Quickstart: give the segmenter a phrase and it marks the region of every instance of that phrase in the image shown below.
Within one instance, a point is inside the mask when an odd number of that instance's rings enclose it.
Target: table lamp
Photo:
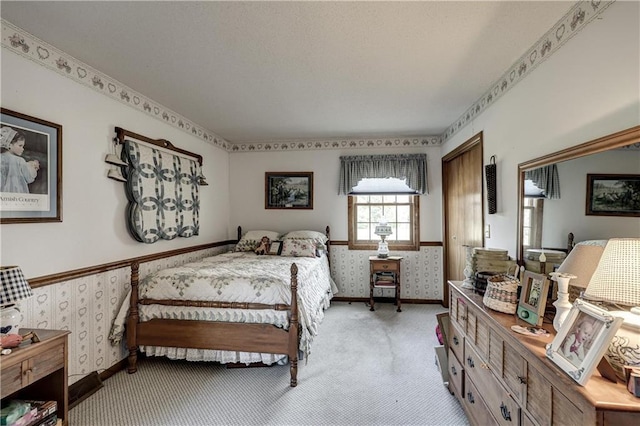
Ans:
[[[607,302],[618,306],[621,310],[611,311],[610,314],[624,319],[623,323],[611,342],[605,356],[621,380],[625,381],[624,366],[640,367],[640,238],[615,238],[609,240],[595,271],[584,293],[584,299]],[[622,311],[621,305],[631,309]]]
[[[379,236],[380,236],[381,240],[378,245],[378,252],[377,256],[380,258],[387,258],[389,254],[388,244],[385,240],[386,237],[392,234],[392,229],[383,218],[375,228],[374,233]]]
[[[18,334],[19,330],[21,315],[15,304],[19,301],[31,297],[33,293],[21,270],[18,266],[9,266],[5,267],[0,267],[0,281],[2,286],[0,293],[0,304],[1,310],[0,335],[14,334]]]
[[[556,312],[553,323],[554,329],[558,332],[572,305],[570,285],[579,288],[585,289],[591,278],[601,257],[604,247],[596,245],[588,245],[584,244],[575,246],[555,272],[550,273],[553,280],[557,282],[557,300],[552,304],[556,307]]]

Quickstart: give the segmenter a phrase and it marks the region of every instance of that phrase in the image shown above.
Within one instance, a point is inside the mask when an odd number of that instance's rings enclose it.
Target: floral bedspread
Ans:
[[[139,297],[151,299],[200,300],[273,304],[291,304],[290,279],[291,264],[296,263],[298,270],[298,308],[301,331],[299,348],[305,355],[309,354],[312,341],[324,316],[324,312],[337,289],[330,275],[327,257],[317,258],[270,256],[258,256],[251,252],[234,252],[211,257],[177,267],[157,271],[142,279],[139,285]],[[272,324],[287,329],[289,320],[286,311],[163,306],[158,305],[140,305],[139,310],[141,322],[156,318],[164,318]],[[141,346],[140,350],[150,355],[167,356],[171,358],[225,362],[262,362],[269,364],[276,362],[286,362],[286,356],[282,355],[247,353],[211,350]],[[125,299],[113,324],[109,338],[113,344],[118,344],[123,338],[129,304],[129,294]]]

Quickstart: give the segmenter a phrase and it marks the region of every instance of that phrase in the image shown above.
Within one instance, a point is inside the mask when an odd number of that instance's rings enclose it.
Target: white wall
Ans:
[[[2,48],[2,107],[63,125],[62,223],[4,224],[0,227],[1,248],[0,261],[3,265],[15,264],[22,267],[27,278],[42,276],[168,250],[228,239],[227,224],[229,220],[228,153],[132,108],[120,103]],[[201,188],[200,235],[192,238],[181,238],[149,244],[138,243],[128,235],[125,219],[126,198],[123,184],[106,177],[108,167],[103,160],[110,147],[115,125],[149,137],[166,139],[181,148],[204,155],[203,171],[210,185]]]
[[[640,238],[640,217],[589,216],[585,214],[587,177],[588,173],[603,174],[640,174],[640,150],[625,150],[613,150],[560,163],[557,164],[561,191],[561,199],[544,200],[544,209],[542,243],[542,247],[565,247],[567,234],[572,231],[576,242],[593,239],[604,239],[616,237],[633,237]]]
[[[496,155],[498,171],[498,213],[491,215],[485,214],[485,223],[491,225],[491,238],[486,240],[487,247],[508,249],[511,256],[516,256],[517,214],[517,167],[519,163],[640,124],[640,4],[636,2],[616,2],[520,82],[474,119],[443,145],[443,154],[448,153],[479,131],[484,131],[484,161],[487,165],[491,156]]]
[[[420,197],[420,241],[442,241],[442,198],[440,146],[420,148],[403,148],[295,151],[281,152],[253,152],[231,153],[230,158],[231,221],[230,232],[234,232],[239,224],[244,230],[259,229],[286,231],[297,229],[311,229],[323,231],[328,224],[331,229],[331,239],[346,241],[348,237],[347,210],[347,196],[338,194],[340,156],[397,153],[427,153],[429,193]],[[268,210],[264,208],[265,172],[284,172],[287,171],[314,171],[314,210]]]

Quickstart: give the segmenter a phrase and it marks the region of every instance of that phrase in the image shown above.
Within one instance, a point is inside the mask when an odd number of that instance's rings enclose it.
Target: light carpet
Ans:
[[[467,420],[460,405],[445,387],[435,361],[434,346],[439,345],[434,331],[437,324],[435,315],[446,310],[438,305],[403,304],[401,314],[390,303],[378,303],[373,313],[364,303],[334,302],[327,312],[308,358],[299,362],[298,387],[290,388],[289,365],[258,368],[227,369],[223,366],[204,362],[171,361],[164,358],[144,358],[139,363],[138,372],[131,375],[122,370],[104,382],[104,387],[70,411],[70,426],[160,425],[468,425]]]

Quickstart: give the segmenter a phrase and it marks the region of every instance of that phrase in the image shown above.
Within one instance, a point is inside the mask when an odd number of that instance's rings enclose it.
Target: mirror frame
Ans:
[[[524,209],[523,210],[524,196],[524,175],[526,171],[551,164],[570,160],[636,143],[640,143],[640,125],[633,127],[568,148],[522,163],[518,164],[518,205],[517,228],[517,254],[518,264],[524,265],[523,229],[522,229]]]

